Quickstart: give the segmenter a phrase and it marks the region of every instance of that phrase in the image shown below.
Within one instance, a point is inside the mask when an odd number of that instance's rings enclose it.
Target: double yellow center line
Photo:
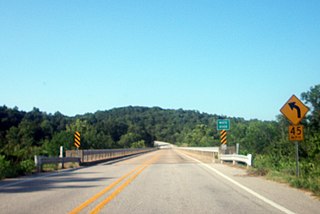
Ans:
[[[143,163],[131,171],[112,183],[104,189],[71,211],[69,214],[76,214],[78,213],[105,194],[116,186],[127,178],[128,178],[123,184],[116,189],[106,198],[90,211],[91,214],[94,214],[99,213],[100,210],[113,199],[127,186],[144,170],[158,159],[160,155],[159,154],[150,159]]]

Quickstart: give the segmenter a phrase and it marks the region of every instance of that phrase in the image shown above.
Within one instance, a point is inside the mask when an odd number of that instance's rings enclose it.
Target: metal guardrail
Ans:
[[[44,164],[61,164],[61,167],[64,168],[64,164],[67,163],[76,163],[80,164],[80,158],[78,157],[51,157],[39,156],[35,155],[34,158],[35,165],[37,169],[38,172],[41,172]]]
[[[131,155],[140,154],[148,152],[157,150],[157,148],[137,148],[135,149],[111,149],[91,150],[67,150],[66,153],[66,157],[77,157],[81,159],[81,163],[90,163],[100,161],[105,161],[122,157],[131,156]]]
[[[157,148],[139,148],[135,149],[116,149],[94,150],[67,150],[66,153],[66,157],[60,158],[62,157],[54,157],[36,156],[34,157],[35,165],[37,169],[38,172],[41,172],[44,164],[62,164],[62,168],[64,168],[64,164],[67,163],[76,163],[80,164],[87,163],[92,163],[100,161],[106,161],[123,157],[125,157],[133,155],[140,154],[152,151],[157,150]]]
[[[247,166],[251,166],[252,164],[252,155],[250,154],[246,155],[248,156],[243,155],[231,154],[227,155],[220,155],[220,159],[222,163],[225,161],[232,161],[234,166],[236,163],[237,162],[241,162],[247,164]]]

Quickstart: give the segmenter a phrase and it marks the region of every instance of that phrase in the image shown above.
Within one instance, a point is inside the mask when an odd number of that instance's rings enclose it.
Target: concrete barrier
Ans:
[[[252,165],[252,155],[250,154],[246,155],[228,154],[221,154],[220,149],[219,147],[176,147],[174,148],[182,151],[192,156],[197,157],[207,162],[218,162],[223,163],[231,160],[234,165],[238,162],[245,163],[248,167]]]
[[[210,163],[218,161],[219,155],[219,147],[174,147],[174,149],[179,150],[182,152],[187,154],[195,158],[199,159],[204,162],[209,163]]]

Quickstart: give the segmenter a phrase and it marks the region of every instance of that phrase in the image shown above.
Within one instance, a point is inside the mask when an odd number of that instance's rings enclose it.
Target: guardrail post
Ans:
[[[64,169],[64,159],[63,155],[64,157],[63,152],[63,146],[60,146],[60,153],[59,158],[61,158],[61,168]]]
[[[34,160],[35,166],[38,172],[38,160],[37,155],[34,155]]]
[[[63,170],[64,168],[64,157],[62,157],[61,160],[61,166]]]
[[[248,158],[247,167],[252,166],[252,154],[248,154],[247,157]]]
[[[42,165],[41,156],[35,155],[34,158],[34,160],[37,172],[41,172],[42,170]]]

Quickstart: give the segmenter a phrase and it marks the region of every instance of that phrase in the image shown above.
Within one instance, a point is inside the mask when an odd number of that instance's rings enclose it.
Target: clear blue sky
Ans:
[[[69,116],[130,105],[192,110],[214,114],[241,117],[246,119],[275,120],[279,110],[293,93],[298,96],[320,82],[320,1],[248,0],[220,1],[184,0],[148,0],[144,1],[102,0],[93,1],[77,0],[31,1],[0,0],[0,105],[11,107],[17,106],[21,110],[29,111],[36,107],[48,113],[60,112]]]

